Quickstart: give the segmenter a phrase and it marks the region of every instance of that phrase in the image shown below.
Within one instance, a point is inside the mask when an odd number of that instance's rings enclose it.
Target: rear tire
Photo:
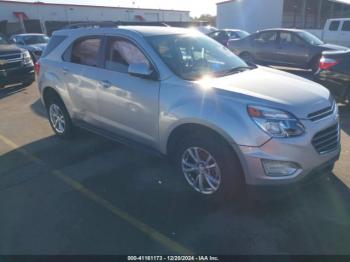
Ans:
[[[205,134],[197,132],[186,137],[178,142],[173,154],[173,158],[178,169],[184,178],[183,180],[187,183],[187,188],[191,189],[204,197],[221,201],[225,199],[230,200],[245,191],[245,185],[244,178],[241,166],[237,156],[227,143],[217,136],[210,134]],[[209,161],[210,157],[213,160]],[[197,154],[195,151],[197,148]]]
[[[73,135],[73,125],[71,119],[67,110],[64,104],[61,100],[61,99],[55,96],[50,98],[49,99],[46,107],[50,124],[53,130],[57,136],[62,138],[67,139],[71,138]]]

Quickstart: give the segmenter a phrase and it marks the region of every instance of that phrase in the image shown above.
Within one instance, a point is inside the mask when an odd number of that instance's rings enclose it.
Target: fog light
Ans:
[[[268,176],[278,177],[279,176],[289,176],[295,174],[300,168],[300,166],[292,162],[283,161],[279,161],[263,159],[262,161],[265,171]]]

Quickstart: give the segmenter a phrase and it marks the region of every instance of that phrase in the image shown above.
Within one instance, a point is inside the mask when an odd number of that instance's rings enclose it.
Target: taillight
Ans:
[[[34,68],[35,70],[36,75],[39,75],[40,71],[40,60],[38,60],[35,64]]]
[[[340,61],[336,59],[328,58],[322,56],[320,60],[319,67],[322,70],[328,70],[339,63]]]

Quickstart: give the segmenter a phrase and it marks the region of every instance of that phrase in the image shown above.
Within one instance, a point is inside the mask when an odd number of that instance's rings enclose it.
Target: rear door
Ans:
[[[64,61],[60,69],[62,78],[66,85],[72,105],[72,109],[74,113],[74,117],[89,123],[92,124],[97,124],[99,115],[98,113],[97,100],[98,83],[96,81],[96,69],[101,66],[101,57],[103,39],[103,35],[94,35],[92,36],[82,37],[75,40],[71,46],[66,50],[63,56]]]
[[[252,40],[252,45],[251,43],[252,48],[251,51],[256,59],[260,61],[270,63],[274,63],[278,61],[276,52],[277,46],[277,32],[275,31],[265,31],[267,32],[262,32],[257,34]]]
[[[276,51],[277,55],[278,63],[282,65],[290,66],[305,67],[309,60],[309,45],[296,34],[294,32],[286,31],[280,31],[278,39],[278,46]]]
[[[350,20],[348,21],[343,21],[338,39],[338,44],[341,45],[348,47],[350,47]]]

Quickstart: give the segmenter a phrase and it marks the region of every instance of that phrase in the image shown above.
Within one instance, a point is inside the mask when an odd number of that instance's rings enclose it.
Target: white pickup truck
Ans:
[[[322,40],[326,43],[330,43],[345,46],[350,48],[350,18],[337,18],[335,19],[328,19],[325,25],[324,29],[322,33]]]

